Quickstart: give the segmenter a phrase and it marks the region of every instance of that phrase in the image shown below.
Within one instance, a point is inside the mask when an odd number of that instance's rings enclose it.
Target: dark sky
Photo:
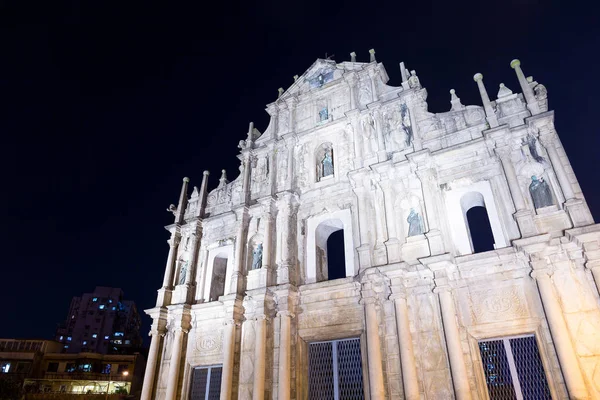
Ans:
[[[368,61],[368,49],[375,48],[378,61],[384,62],[392,85],[400,85],[399,61],[417,71],[423,85],[428,89],[430,112],[449,111],[449,89],[455,88],[464,104],[482,104],[472,75],[481,72],[491,97],[495,98],[499,82],[518,92],[518,83],[509,62],[520,57],[524,71],[548,87],[550,107],[556,111],[556,126],[594,214],[600,216],[597,115],[600,111],[598,53],[600,49],[598,13],[588,1],[585,10],[576,2],[555,3],[529,0],[485,2],[367,1],[290,2],[275,0],[261,4],[244,1],[239,4],[225,1],[155,2],[145,0],[61,2],[0,1],[0,118],[2,174],[1,251],[0,337],[53,337],[55,326],[65,318],[71,297],[94,289],[96,285],[121,287],[140,310],[152,307],[161,284],[168,248],[168,233],[162,228],[173,220],[164,208],[177,200],[183,175],[199,186],[204,168],[210,170],[213,188],[223,167],[233,179],[237,171],[237,142],[244,138],[250,120],[262,131],[268,123],[265,105],[275,100],[278,87],[288,88],[295,74],[301,75],[317,58],[333,54],[338,62],[349,60],[349,53],[355,50],[359,61]]]

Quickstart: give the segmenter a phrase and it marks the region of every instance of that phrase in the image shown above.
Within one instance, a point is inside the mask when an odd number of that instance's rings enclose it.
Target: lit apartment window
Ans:
[[[220,393],[222,370],[222,365],[217,366],[199,367],[194,369],[193,372],[191,386],[191,393],[190,400],[217,399],[220,397]]]
[[[83,343],[82,343],[84,346],[87,345],[87,341],[83,341]]]
[[[116,337],[120,337],[124,336],[124,333],[122,332],[115,332],[114,335]]]
[[[97,302],[98,300],[97,296],[96,298],[95,296],[92,300],[93,302]]]
[[[98,336],[95,332],[93,335],[92,333],[92,338],[97,338]]]
[[[65,350],[66,349],[69,348],[69,345],[64,345]]]
[[[67,341],[71,341],[72,339],[72,337],[67,337]]]
[[[64,338],[64,336],[60,336],[59,341],[62,341]]]
[[[309,399],[332,399],[336,400],[355,399],[363,399],[364,395],[361,350],[359,338],[348,339],[309,343],[308,365]]]
[[[489,340],[478,342],[490,400],[513,398],[518,399],[552,399],[534,335],[523,336]]]
[[[122,344],[122,340],[121,339],[117,339],[112,342],[115,344],[120,344],[118,345]]]
[[[106,307],[104,306],[106,305],[102,304],[100,306],[99,304],[99,309],[102,310]]]
[[[9,372],[11,367],[11,363],[9,362],[0,362],[0,372],[4,373],[8,373]]]
[[[125,344],[127,345],[131,344],[131,341],[129,340],[125,340]]]
[[[107,340],[111,337],[107,335],[108,336],[104,336],[104,339]]]
[[[112,309],[114,312],[116,310],[116,306],[113,306]]]

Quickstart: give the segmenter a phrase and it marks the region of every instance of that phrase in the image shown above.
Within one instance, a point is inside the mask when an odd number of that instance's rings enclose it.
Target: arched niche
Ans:
[[[446,192],[446,201],[447,216],[453,242],[458,255],[472,254],[474,251],[468,225],[467,212],[474,207],[483,207],[486,209],[494,240],[494,248],[502,248],[508,245],[501,222],[491,186],[488,181],[481,181],[461,187],[454,188]]]
[[[306,283],[314,283],[322,280],[326,280],[327,276],[326,270],[327,266],[326,262],[327,256],[327,241],[332,233],[343,230],[343,237],[345,276],[350,277],[357,274],[354,259],[354,250],[351,213],[349,209],[345,209],[330,213],[321,215],[307,219],[307,242]]]
[[[316,182],[318,182],[329,179],[333,179],[335,172],[335,167],[336,163],[335,156],[332,143],[328,142],[322,144],[316,149],[314,162]]]
[[[264,256],[264,240],[262,234],[256,234],[248,241],[247,246],[247,252],[246,269],[248,272],[254,270],[259,270],[262,266],[262,259]],[[258,260],[256,268],[254,264],[255,258]]]
[[[206,270],[205,283],[203,295],[203,300],[206,302],[218,300],[219,296],[227,293],[227,289],[230,285],[231,274],[233,262],[233,245],[228,245],[215,248],[209,250],[206,265]]]

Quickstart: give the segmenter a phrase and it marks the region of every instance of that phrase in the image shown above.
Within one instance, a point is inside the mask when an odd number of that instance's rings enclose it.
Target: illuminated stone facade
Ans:
[[[246,139],[239,142],[240,175],[230,183],[224,173],[217,188],[208,192],[206,171],[200,187],[189,193],[186,177],[178,205],[169,207],[176,220],[167,228],[171,234],[165,276],[155,308],[145,311],[154,319],[142,400],[204,398],[197,383],[211,372],[221,399],[278,399],[345,398],[341,373],[360,373],[364,399],[487,399],[500,389],[528,394],[530,398],[600,398],[600,227],[595,224],[554,126],[545,87],[524,75],[517,60],[511,62],[521,94],[501,84],[495,101],[490,101],[480,73],[474,76],[484,106],[465,106],[451,90],[451,111],[437,114],[428,112],[427,94],[415,72],[400,64],[403,83],[398,87],[389,86],[387,72],[371,50],[371,62],[318,60],[267,108],[271,122],[262,133],[251,124]],[[334,382],[336,395],[324,396],[311,376],[317,361],[316,343],[356,337],[360,344],[359,363],[344,371],[342,365],[323,387]],[[345,278],[329,280],[328,238],[342,230]],[[471,224],[474,210],[482,211],[493,248],[478,252],[479,240]],[[521,365],[538,363],[535,389]],[[492,352],[506,358],[490,360]]]

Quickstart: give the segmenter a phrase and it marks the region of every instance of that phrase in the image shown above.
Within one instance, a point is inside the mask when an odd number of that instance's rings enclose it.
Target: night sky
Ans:
[[[509,61],[520,58],[524,72],[548,87],[550,108],[556,111],[557,128],[596,220],[600,215],[600,194],[597,161],[600,147],[596,119],[600,111],[598,53],[600,49],[600,21],[590,1],[582,10],[577,2],[549,3],[535,0],[462,3],[458,2],[392,1],[386,4],[369,1],[288,2],[275,0],[262,5],[222,1],[206,2],[96,1],[44,2],[0,1],[0,112],[2,191],[0,211],[2,231],[0,337],[52,338],[57,324],[65,319],[71,297],[94,289],[98,285],[121,287],[140,310],[152,307],[162,281],[168,249],[165,226],[173,221],[165,207],[177,201],[182,177],[187,176],[199,187],[203,169],[211,170],[210,185],[215,188],[221,169],[226,167],[230,181],[238,175],[237,142],[245,137],[250,120],[263,132],[268,122],[265,105],[276,99],[278,87],[286,88],[318,58],[333,54],[337,62],[349,60],[349,52],[356,51],[358,61],[368,61],[368,50],[375,47],[377,60],[384,63],[392,85],[400,85],[399,61],[416,70],[429,95],[429,111],[444,112],[450,109],[449,89],[454,88],[464,104],[482,104],[472,75],[480,71],[492,100],[501,81],[514,91],[521,91]],[[144,316],[144,337],[150,321]]]

